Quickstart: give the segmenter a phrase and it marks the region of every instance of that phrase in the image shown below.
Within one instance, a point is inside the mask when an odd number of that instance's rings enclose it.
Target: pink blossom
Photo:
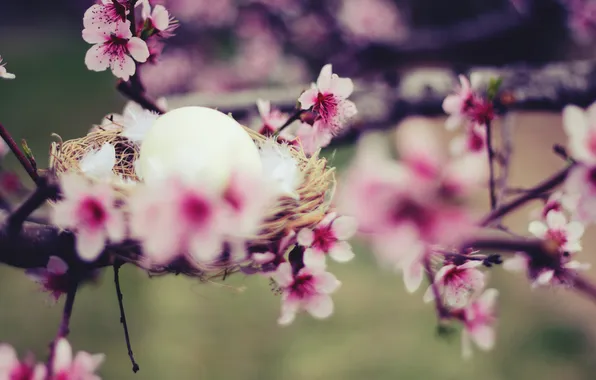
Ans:
[[[471,105],[474,95],[470,82],[464,75],[460,75],[459,78],[460,82],[460,86],[456,93],[447,96],[443,102],[442,107],[445,113],[450,115],[445,123],[448,130],[453,130],[466,121],[466,114]]]
[[[354,256],[350,244],[346,241],[355,234],[357,227],[356,219],[346,216],[338,216],[336,212],[331,212],[324,217],[314,228],[304,228],[300,230],[297,236],[298,243],[306,248],[304,254],[305,260],[325,260],[325,255],[328,255],[336,261],[341,262],[346,262],[351,260]]]
[[[353,91],[354,87],[351,79],[347,78],[340,78],[337,74],[333,74],[331,64],[327,64],[322,68],[316,84],[313,83],[311,88],[303,93],[298,100],[301,104],[301,108],[305,110],[312,109],[317,115],[319,122],[318,131],[335,136],[342,130],[348,120],[356,115],[357,111],[355,104],[347,99]]]
[[[533,259],[523,252],[519,252],[512,257],[507,259],[503,263],[503,269],[513,272],[525,272],[532,283],[532,287],[568,285],[573,277],[580,271],[589,270],[590,264],[580,262],[572,259],[568,253],[560,253],[547,261]]]
[[[31,279],[41,285],[43,291],[49,292],[54,300],[57,301],[63,293],[68,292],[69,278],[67,274],[68,266],[62,259],[56,256],[50,256],[46,268],[40,268],[30,269],[26,271],[26,275]]]
[[[566,106],[563,111],[563,122],[565,131],[569,139],[568,144],[571,156],[575,159],[586,164],[596,164],[596,103],[585,111],[578,107],[573,105]]]
[[[333,137],[333,135],[326,129],[324,124],[318,121],[312,126],[306,123],[300,123],[295,132],[298,139],[299,143],[306,155],[313,155],[320,149],[329,145]]]
[[[126,21],[126,17],[130,12],[127,0],[102,0],[97,4],[95,4],[88,8],[84,15],[83,19],[84,29],[97,30],[107,28],[111,28],[116,24],[123,23]]]
[[[485,156],[487,147],[486,136],[486,127],[482,125],[472,123],[467,125],[465,132],[461,135],[456,137],[451,141],[450,148],[451,154],[457,156],[465,154],[477,154]]]
[[[75,232],[76,248],[80,258],[86,261],[93,261],[100,255],[107,241],[119,242],[125,237],[125,225],[123,215],[114,205],[114,195],[111,186],[105,183],[92,184],[80,175],[68,173],[60,176],[60,181],[63,199],[54,206],[52,214],[52,221],[59,227],[69,229]]]
[[[143,0],[136,4],[142,4],[142,18],[150,23],[149,28],[155,29],[161,37],[171,37],[173,32],[178,26],[177,22],[163,5],[159,4],[155,6],[152,11],[148,0]]]
[[[469,358],[472,354],[471,342],[474,342],[482,350],[487,351],[493,348],[495,343],[495,334],[494,325],[496,321],[496,300],[498,296],[498,291],[492,288],[485,290],[482,294],[468,305],[463,311],[463,318],[464,328],[462,332],[462,353],[465,358]]]
[[[185,181],[177,177],[165,180],[137,187],[129,202],[131,210],[131,217],[130,224],[132,236],[136,238],[141,242],[144,254],[154,263],[159,265],[169,263],[178,256],[188,253],[199,262],[206,263],[214,261],[221,253],[224,233],[228,221],[225,217],[225,206],[220,196],[206,183]]]
[[[263,135],[269,136],[276,132],[289,119],[290,115],[279,110],[271,108],[270,101],[261,99],[257,99],[257,106],[260,117],[259,123],[256,130]],[[282,135],[287,133],[287,128],[281,132]]]
[[[444,296],[444,300],[447,305],[456,308],[462,308],[467,304],[471,296],[484,287],[485,283],[485,274],[477,268],[482,266],[482,261],[469,261],[460,265],[451,264],[445,265],[434,275],[434,282],[439,290],[440,294]],[[427,302],[434,300],[434,293],[430,285],[424,296],[424,301]]]
[[[28,356],[24,361],[19,361],[17,354],[14,348],[7,344],[0,344],[0,379],[5,380],[44,380],[46,372],[44,364],[36,364],[32,355]]]
[[[554,244],[557,248],[563,252],[575,253],[582,250],[580,239],[584,232],[584,227],[582,223],[575,221],[568,222],[566,217],[561,211],[551,210],[546,215],[546,223],[542,221],[532,221],[529,226],[529,231],[535,236],[540,239],[544,239]]]
[[[85,63],[89,70],[98,71],[104,71],[109,67],[115,76],[124,80],[128,80],[130,76],[134,75],[136,71],[135,59],[138,62],[145,62],[149,56],[149,51],[146,43],[141,39],[137,37],[133,37],[130,27],[130,20],[123,23],[117,23],[103,29],[91,28],[84,29],[82,33],[84,40],[89,43],[94,44],[88,51],[85,58]]]
[[[15,74],[14,74],[7,72],[6,68],[5,67],[6,64],[4,63],[3,65],[2,61],[2,57],[0,55],[0,78],[7,79],[13,79],[16,77]]]
[[[293,322],[298,311],[302,309],[310,313],[313,317],[321,319],[329,317],[333,312],[333,304],[330,294],[334,292],[339,288],[341,284],[333,274],[325,271],[324,267],[317,266],[311,267],[306,266],[293,275],[291,264],[286,262],[279,265],[278,269],[272,276],[282,291],[282,310],[278,323],[282,325],[287,325]]]
[[[578,164],[573,167],[570,171],[565,182],[564,187],[566,206],[572,213],[572,217],[583,223],[591,223],[596,221],[596,165],[588,165]]]
[[[105,354],[90,354],[84,351],[80,351],[73,357],[72,349],[68,341],[64,338],[61,338],[56,341],[54,349],[54,354],[52,379],[59,380],[100,380],[99,376],[95,374],[99,366],[101,365],[105,358]]]
[[[594,1],[586,0],[566,0],[562,2],[568,11],[568,24],[577,42],[583,44],[587,44],[593,41],[596,31],[596,4]]]
[[[236,20],[238,13],[237,4],[231,0],[220,0],[216,1],[208,0],[161,0],[160,2],[165,4],[178,18],[189,26],[197,25],[218,27],[231,24]]]
[[[402,17],[394,2],[386,0],[343,0],[338,16],[341,25],[356,42],[378,42],[393,43],[402,41],[407,35],[407,29],[403,22]]]

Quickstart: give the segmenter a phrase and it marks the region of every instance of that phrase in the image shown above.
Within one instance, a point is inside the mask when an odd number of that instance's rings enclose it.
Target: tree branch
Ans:
[[[113,264],[114,274],[114,281],[118,300],[120,312],[120,321],[123,326],[125,338],[126,343],[129,357],[133,366],[131,370],[135,373],[139,371],[140,367],[135,361],[133,352],[130,340],[128,328],[123,302],[123,295],[121,291],[120,283],[119,278],[119,270],[123,263],[124,262],[119,261]]]
[[[71,283],[68,291],[64,307],[62,318],[56,337],[50,345],[50,354],[48,358],[46,380],[51,380],[53,377],[53,368],[56,351],[56,345],[59,340],[68,336],[70,330],[69,326],[76,294],[78,287],[78,280],[71,276],[70,279]]]
[[[32,180],[36,183],[39,181],[39,175],[29,160],[25,155],[20,149],[6,128],[0,123],[0,137],[4,140]]]

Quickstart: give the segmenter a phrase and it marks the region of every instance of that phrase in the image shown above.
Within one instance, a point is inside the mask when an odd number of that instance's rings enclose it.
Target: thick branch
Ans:
[[[62,338],[66,338],[70,331],[70,320],[72,313],[75,298],[78,287],[78,283],[77,280],[71,277],[70,279],[71,283],[68,290],[63,313],[60,325],[56,336],[50,345],[50,354],[48,358],[46,380],[51,380],[53,377],[53,369],[56,352],[56,343]]]
[[[4,140],[23,167],[34,182],[38,183],[39,177],[37,171],[29,160],[25,155],[20,149],[17,144],[12,137],[5,127],[0,123],[0,137]]]

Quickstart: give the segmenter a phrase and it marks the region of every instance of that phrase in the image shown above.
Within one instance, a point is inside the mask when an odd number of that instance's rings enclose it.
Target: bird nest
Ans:
[[[315,155],[308,157],[300,147],[290,146],[291,153],[296,160],[303,175],[301,186],[297,189],[298,199],[285,196],[280,197],[267,212],[258,234],[247,243],[249,252],[262,252],[262,248],[278,246],[279,241],[291,231],[298,231],[302,228],[312,228],[323,218],[329,209],[336,185],[334,168],[328,167],[326,159]],[[58,176],[67,172],[75,172],[82,173],[78,163],[89,151],[99,149],[105,142],[114,145],[116,155],[116,163],[112,171],[126,181],[114,180],[112,185],[117,195],[117,200],[126,213],[128,196],[133,188],[127,181],[142,182],[135,173],[135,162],[139,156],[139,146],[122,135],[122,127],[113,127],[109,129],[97,129],[83,137],[66,141],[53,142],[51,146],[49,170]],[[255,265],[248,259],[242,262],[225,262],[206,265],[197,263],[189,257],[164,266],[155,266],[144,257],[136,245],[126,249],[118,249],[109,252],[116,258],[131,263],[146,270],[152,275],[174,273],[187,275],[205,280],[224,278],[230,274],[236,272],[243,266]],[[256,131],[243,127],[257,146],[269,139]]]

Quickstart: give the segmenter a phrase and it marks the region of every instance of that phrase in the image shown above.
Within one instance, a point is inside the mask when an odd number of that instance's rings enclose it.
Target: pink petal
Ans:
[[[464,359],[468,359],[472,357],[472,352],[471,341],[470,336],[467,330],[463,329],[462,332],[461,340],[462,348],[462,356]]]
[[[72,366],[74,371],[72,372],[88,374],[93,374],[99,367],[105,359],[105,354],[96,354],[92,355],[86,352],[81,351],[76,354]]]
[[[483,265],[482,261],[478,260],[471,260],[459,266],[458,269],[462,270],[466,269],[470,269],[479,267]]]
[[[499,290],[492,288],[485,290],[483,294],[479,298],[476,302],[481,309],[485,311],[491,311],[495,308],[497,299],[499,294]]]
[[[547,213],[546,218],[547,224],[549,228],[554,229],[560,229],[566,226],[567,222],[565,215],[561,212],[556,210],[552,210]]]
[[[131,56],[138,62],[146,62],[150,54],[147,44],[141,39],[137,37],[133,37],[128,41],[127,48]],[[156,8],[161,6],[157,5]]]
[[[325,92],[329,91],[331,89],[332,79],[332,66],[331,64],[327,64],[322,68],[318,78],[317,81],[317,87],[319,91],[324,93]]]
[[[429,286],[425,292],[423,296],[423,301],[424,303],[428,303],[434,301],[435,299],[434,291],[432,286]]]
[[[527,257],[523,254],[516,254],[515,256],[504,260],[503,264],[503,268],[509,271],[518,272],[527,271],[528,262]]]
[[[107,231],[108,236],[112,242],[116,243],[124,240],[126,232],[126,227],[124,218],[123,214],[118,211],[114,209],[111,211],[105,227]]]
[[[297,236],[297,243],[304,247],[310,247],[312,244],[314,240],[314,233],[312,230],[307,228],[302,228],[299,232]]]
[[[349,78],[340,78],[333,73],[331,83],[331,87],[329,90],[335,95],[343,99],[347,99],[352,93],[354,89],[353,81]]]
[[[95,231],[81,230],[76,234],[75,241],[76,249],[79,256],[82,260],[90,262],[95,260],[102,252],[104,248],[106,241],[106,237],[104,231],[99,230]]]
[[[281,314],[278,320],[278,324],[283,325],[288,325],[292,323],[298,310],[300,305],[297,300],[290,299],[286,297],[282,301]]]
[[[264,119],[269,117],[271,109],[270,101],[265,100],[261,99],[257,99],[257,106],[260,116]]]
[[[451,94],[453,95],[448,95],[444,100],[442,104],[442,107],[445,113],[450,114],[455,114],[460,112],[461,104],[461,99],[459,95],[457,95]]]
[[[303,261],[306,268],[318,270],[325,269],[326,263],[325,255],[310,248],[305,250],[303,257]]]
[[[331,273],[327,272],[323,272],[316,275],[315,285],[315,289],[318,293],[329,294],[334,292],[341,286],[341,282]]]
[[[85,64],[89,70],[100,72],[106,70],[109,66],[110,62],[109,57],[106,55],[104,46],[101,44],[96,44],[90,48],[87,52],[85,56]]]
[[[438,284],[443,282],[443,278],[451,271],[455,268],[456,268],[456,266],[452,264],[448,264],[450,265],[445,265],[438,270],[434,277],[434,282]]]
[[[327,318],[332,315],[334,308],[333,302],[330,296],[321,294],[311,297],[304,306],[307,311],[314,317],[319,319],[323,319]]]
[[[77,217],[77,205],[76,200],[73,201],[66,199],[55,204],[52,208],[51,217],[52,223],[59,227],[64,228],[70,228],[76,225]]]
[[[278,266],[277,270],[273,273],[272,277],[277,284],[281,287],[287,287],[291,285],[293,281],[292,269],[290,263],[284,262]]]
[[[581,222],[577,221],[573,221],[566,225],[567,239],[570,240],[577,240],[581,238],[583,236],[585,229],[584,225]]]
[[[126,55],[122,55],[118,57],[115,57],[111,60],[110,65],[112,71],[115,76],[122,79],[126,81],[128,80],[130,76],[134,75],[136,69],[134,61],[130,56]]]
[[[538,238],[543,239],[546,235],[548,231],[548,229],[547,225],[542,222],[538,221],[532,221],[529,225],[528,229],[530,233],[531,233]]]
[[[301,108],[305,110],[310,108],[316,103],[318,94],[319,93],[318,89],[314,88],[312,88],[302,93],[298,99],[298,103],[299,101],[301,105]]]
[[[423,278],[423,266],[418,261],[414,261],[405,267],[404,266],[403,276],[404,282],[406,289],[409,293],[414,293],[420,286],[422,282]]]
[[[550,283],[554,276],[554,271],[552,270],[545,270],[539,275],[538,275],[533,284],[533,286],[542,286],[547,285]]]
[[[14,348],[8,344],[2,343],[0,346],[0,370],[9,370],[13,367],[19,364],[19,360],[18,359],[17,354]]]
[[[358,227],[356,219],[352,217],[346,216],[339,216],[332,222],[331,229],[335,236],[339,240],[347,240],[353,236],[356,232]]]
[[[52,274],[59,275],[65,274],[66,273],[68,269],[68,265],[60,258],[56,256],[51,256],[48,261],[47,268],[48,272]]]
[[[33,373],[31,380],[44,380],[46,377],[47,373],[47,369],[45,364],[38,363],[34,368]]]
[[[351,261],[355,256],[349,243],[344,241],[335,242],[328,253],[331,258],[336,261],[341,263]]]
[[[158,30],[163,31],[169,26],[169,13],[163,5],[157,4],[154,8],[152,13],[151,18],[153,24]]]
[[[66,199],[75,199],[79,198],[84,195],[90,190],[90,186],[88,181],[83,177],[79,175],[73,173],[63,174],[60,178],[60,185],[62,193]]]
[[[130,27],[132,23],[128,20],[124,21],[126,22],[120,22],[116,23],[116,29],[114,32],[115,35],[120,38],[125,40],[130,39],[133,37],[132,32]]]
[[[55,353],[53,367],[54,374],[55,374],[61,371],[66,370],[70,367],[73,359],[71,346],[65,338],[60,338],[56,343],[55,349]]]
[[[94,28],[85,28],[82,32],[82,37],[85,42],[92,44],[102,44],[108,40],[110,36],[108,31],[100,29]]]
[[[197,234],[190,240],[190,252],[195,259],[200,263],[211,263],[218,259],[222,252],[222,241],[217,234],[210,234],[206,236],[202,234]]]
[[[469,332],[472,339],[481,350],[487,351],[493,348],[495,343],[495,331],[491,326],[481,325]]]
[[[563,110],[563,126],[566,133],[568,137],[572,138],[578,134],[583,136],[588,128],[588,121],[585,114],[584,110],[577,106],[573,105],[567,105]]]

